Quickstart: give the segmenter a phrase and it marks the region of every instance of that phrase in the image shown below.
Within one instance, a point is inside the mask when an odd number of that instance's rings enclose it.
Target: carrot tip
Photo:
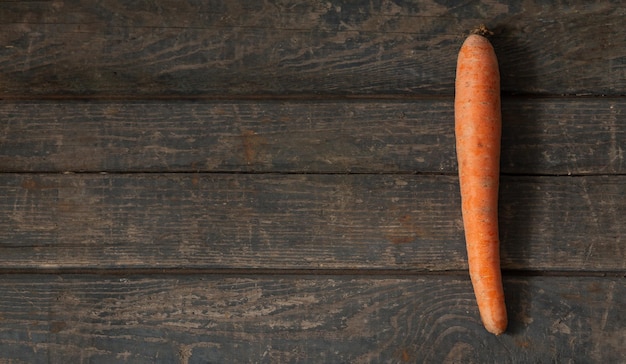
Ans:
[[[497,322],[487,322],[483,321],[483,324],[486,330],[491,333],[497,336],[499,336],[504,333],[506,332],[507,324],[506,319],[505,317],[505,321],[496,323]]]
[[[480,35],[485,37],[494,35],[494,32],[493,32],[486,27],[486,25],[482,24],[477,27],[473,29],[470,33]]]

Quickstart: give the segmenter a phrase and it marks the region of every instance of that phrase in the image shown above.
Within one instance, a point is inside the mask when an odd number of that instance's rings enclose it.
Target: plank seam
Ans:
[[[146,102],[153,101],[261,101],[309,101],[316,102],[323,101],[334,102],[357,101],[393,101],[450,100],[454,98],[454,94],[331,94],[306,94],[252,94],[230,95],[204,94],[193,95],[187,94],[174,94],[170,95],[156,94],[135,95],[131,94],[125,95],[101,94],[79,95],[74,94],[60,95],[31,95],[27,94],[11,95],[0,95],[0,101],[83,101],[126,101],[133,102],[142,101]],[[510,99],[556,99],[578,101],[584,99],[622,99],[626,98],[626,93],[606,94],[570,94],[566,93],[558,94],[524,93],[509,92],[503,91],[502,96],[503,101]]]
[[[252,275],[259,276],[364,276],[373,277],[377,276],[386,278],[395,276],[400,277],[447,276],[470,277],[467,270],[446,270],[442,271],[399,269],[283,269],[261,268],[0,268],[0,275],[90,275],[113,276],[142,275],[209,275],[242,276]],[[503,276],[517,276],[540,277],[546,276],[555,277],[567,277],[626,278],[626,271],[598,271],[538,270],[502,269]]]
[[[246,171],[213,170],[215,171],[195,170],[163,171],[134,171],[130,170],[120,171],[113,170],[101,171],[63,171],[43,170],[35,171],[6,170],[0,171],[0,175],[23,175],[27,176],[38,175],[45,175],[88,176],[101,175],[103,176],[110,175],[114,176],[153,175],[259,175],[288,176],[292,175],[341,176],[356,175],[363,176],[391,176],[395,175],[404,176],[441,176],[454,177],[458,176],[457,172],[403,171],[389,171],[371,172],[347,171],[327,172],[305,171],[256,171],[252,170]],[[499,174],[502,177],[570,177],[574,178],[595,177],[621,177],[626,176],[626,172],[606,173],[556,173],[552,174],[544,173],[512,173],[508,172]]]

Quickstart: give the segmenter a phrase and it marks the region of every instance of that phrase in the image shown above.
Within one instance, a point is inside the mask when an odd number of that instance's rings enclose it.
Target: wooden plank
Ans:
[[[0,264],[4,269],[69,268],[162,268],[240,269],[253,268],[276,269],[366,269],[450,270],[466,269],[465,249],[462,236],[457,177],[441,175],[347,175],[199,174],[67,175],[1,174],[0,179]],[[626,265],[623,229],[626,224],[626,176],[589,176],[585,177],[503,177],[501,185],[501,230],[503,269],[599,271],[624,271]]]
[[[102,102],[51,102],[7,101],[0,103],[0,117],[3,121],[0,137],[0,171],[20,172],[106,171],[111,172],[238,172],[242,171],[328,173],[363,172],[456,173],[452,98],[408,101],[373,100],[331,101],[215,101],[135,102],[114,101]],[[626,100],[619,98],[569,99],[534,99],[506,98],[503,102],[503,129],[502,172],[517,174],[596,174],[625,173],[626,127],[624,120]]]
[[[444,363],[491,362],[505,363],[572,362],[617,363],[625,358],[626,320],[622,309],[626,304],[626,281],[621,278],[544,277],[504,277],[511,324],[507,333],[497,337],[486,332],[480,324],[469,280],[462,277],[409,277],[403,278],[256,276],[183,276],[170,277],[42,276],[2,276],[0,286],[4,293],[0,298],[0,360],[11,362],[168,362],[172,363],[209,362],[229,363],[234,362],[282,363],[309,362],[394,362]]]
[[[551,3],[537,0],[523,2],[523,6],[506,1],[474,0],[459,4],[417,1],[396,2],[363,0],[338,3],[314,1],[274,1],[219,0],[207,2],[162,0],[126,3],[113,0],[102,1],[96,6],[86,6],[81,0],[67,0],[62,2],[44,1],[3,2],[0,14],[0,95],[119,95],[208,94],[212,95],[267,94],[452,94],[456,54],[465,34],[480,23],[486,23],[496,31],[494,42],[501,63],[503,90],[508,93],[571,94],[608,94],[623,95],[626,91],[626,28],[622,25],[626,12],[621,1]]]

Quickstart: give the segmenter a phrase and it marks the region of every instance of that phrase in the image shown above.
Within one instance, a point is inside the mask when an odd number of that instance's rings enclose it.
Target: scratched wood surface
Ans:
[[[464,33],[485,21],[497,32],[494,39],[502,69],[502,90],[511,93],[574,94],[626,94],[626,29],[623,25],[626,9],[620,0],[595,2],[531,0],[521,3],[503,0],[450,3],[427,0],[406,0],[300,1],[288,0],[256,1],[244,0],[127,2],[118,0],[101,1],[96,7],[90,0],[14,1],[0,3],[0,61],[3,71],[0,77],[0,95],[160,95],[183,94],[237,95],[262,94],[452,94],[456,54]]]
[[[0,358],[12,362],[44,362],[221,363],[242,362],[265,363],[304,362],[337,363],[466,363],[621,362],[626,332],[623,327],[626,286],[623,278],[557,277],[506,278],[504,282],[512,321],[509,334],[498,337],[486,332],[479,322],[469,279],[443,276],[380,278],[341,276],[147,276],[30,276],[18,275],[1,279],[0,287],[5,294],[0,297],[0,309],[3,314],[0,332]]]
[[[243,363],[433,363],[626,363],[626,248],[623,231],[626,224],[626,27],[622,26],[626,11],[620,1],[467,1],[459,4],[422,0],[291,1],[157,0],[146,2],[64,0],[0,2],[0,291],[0,363]],[[511,329],[498,338],[482,329],[469,282],[460,215],[453,132],[453,85],[456,53],[467,31],[481,22],[491,27],[502,76],[503,145],[500,202],[501,253]]]
[[[173,268],[382,269],[449,271],[466,269],[457,178],[450,176],[347,174],[282,175],[278,174],[150,174],[0,175],[0,228],[4,232],[0,242],[3,252],[0,260],[2,268]],[[626,176],[549,177],[502,177],[500,206],[503,269],[624,272],[626,268],[622,232],[626,222]]]
[[[0,170],[16,172],[52,172],[57,171],[90,172],[203,172],[412,173],[455,173],[453,98],[446,97],[434,100],[392,101],[388,100],[241,101],[198,101],[140,102],[106,101],[96,102],[50,101],[45,102],[19,101],[0,101],[0,110],[4,123],[0,132]],[[508,174],[566,175],[571,174],[621,174],[625,173],[626,125],[623,121],[626,102],[623,98],[583,99],[573,103],[569,98],[546,99],[504,98],[503,110],[502,172]]]

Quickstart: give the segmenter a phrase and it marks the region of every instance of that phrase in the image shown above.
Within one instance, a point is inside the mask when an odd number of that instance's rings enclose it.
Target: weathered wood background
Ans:
[[[611,363],[626,362],[626,161],[626,10],[621,1],[468,1],[457,4],[422,0],[289,1],[213,0],[99,1],[0,1],[0,363],[80,363],[85,362],[178,363]],[[468,30],[482,22],[492,28],[502,76],[503,139],[500,205],[503,271],[511,328],[497,338],[482,329],[469,280],[462,231],[453,137],[453,85],[456,53]]]

